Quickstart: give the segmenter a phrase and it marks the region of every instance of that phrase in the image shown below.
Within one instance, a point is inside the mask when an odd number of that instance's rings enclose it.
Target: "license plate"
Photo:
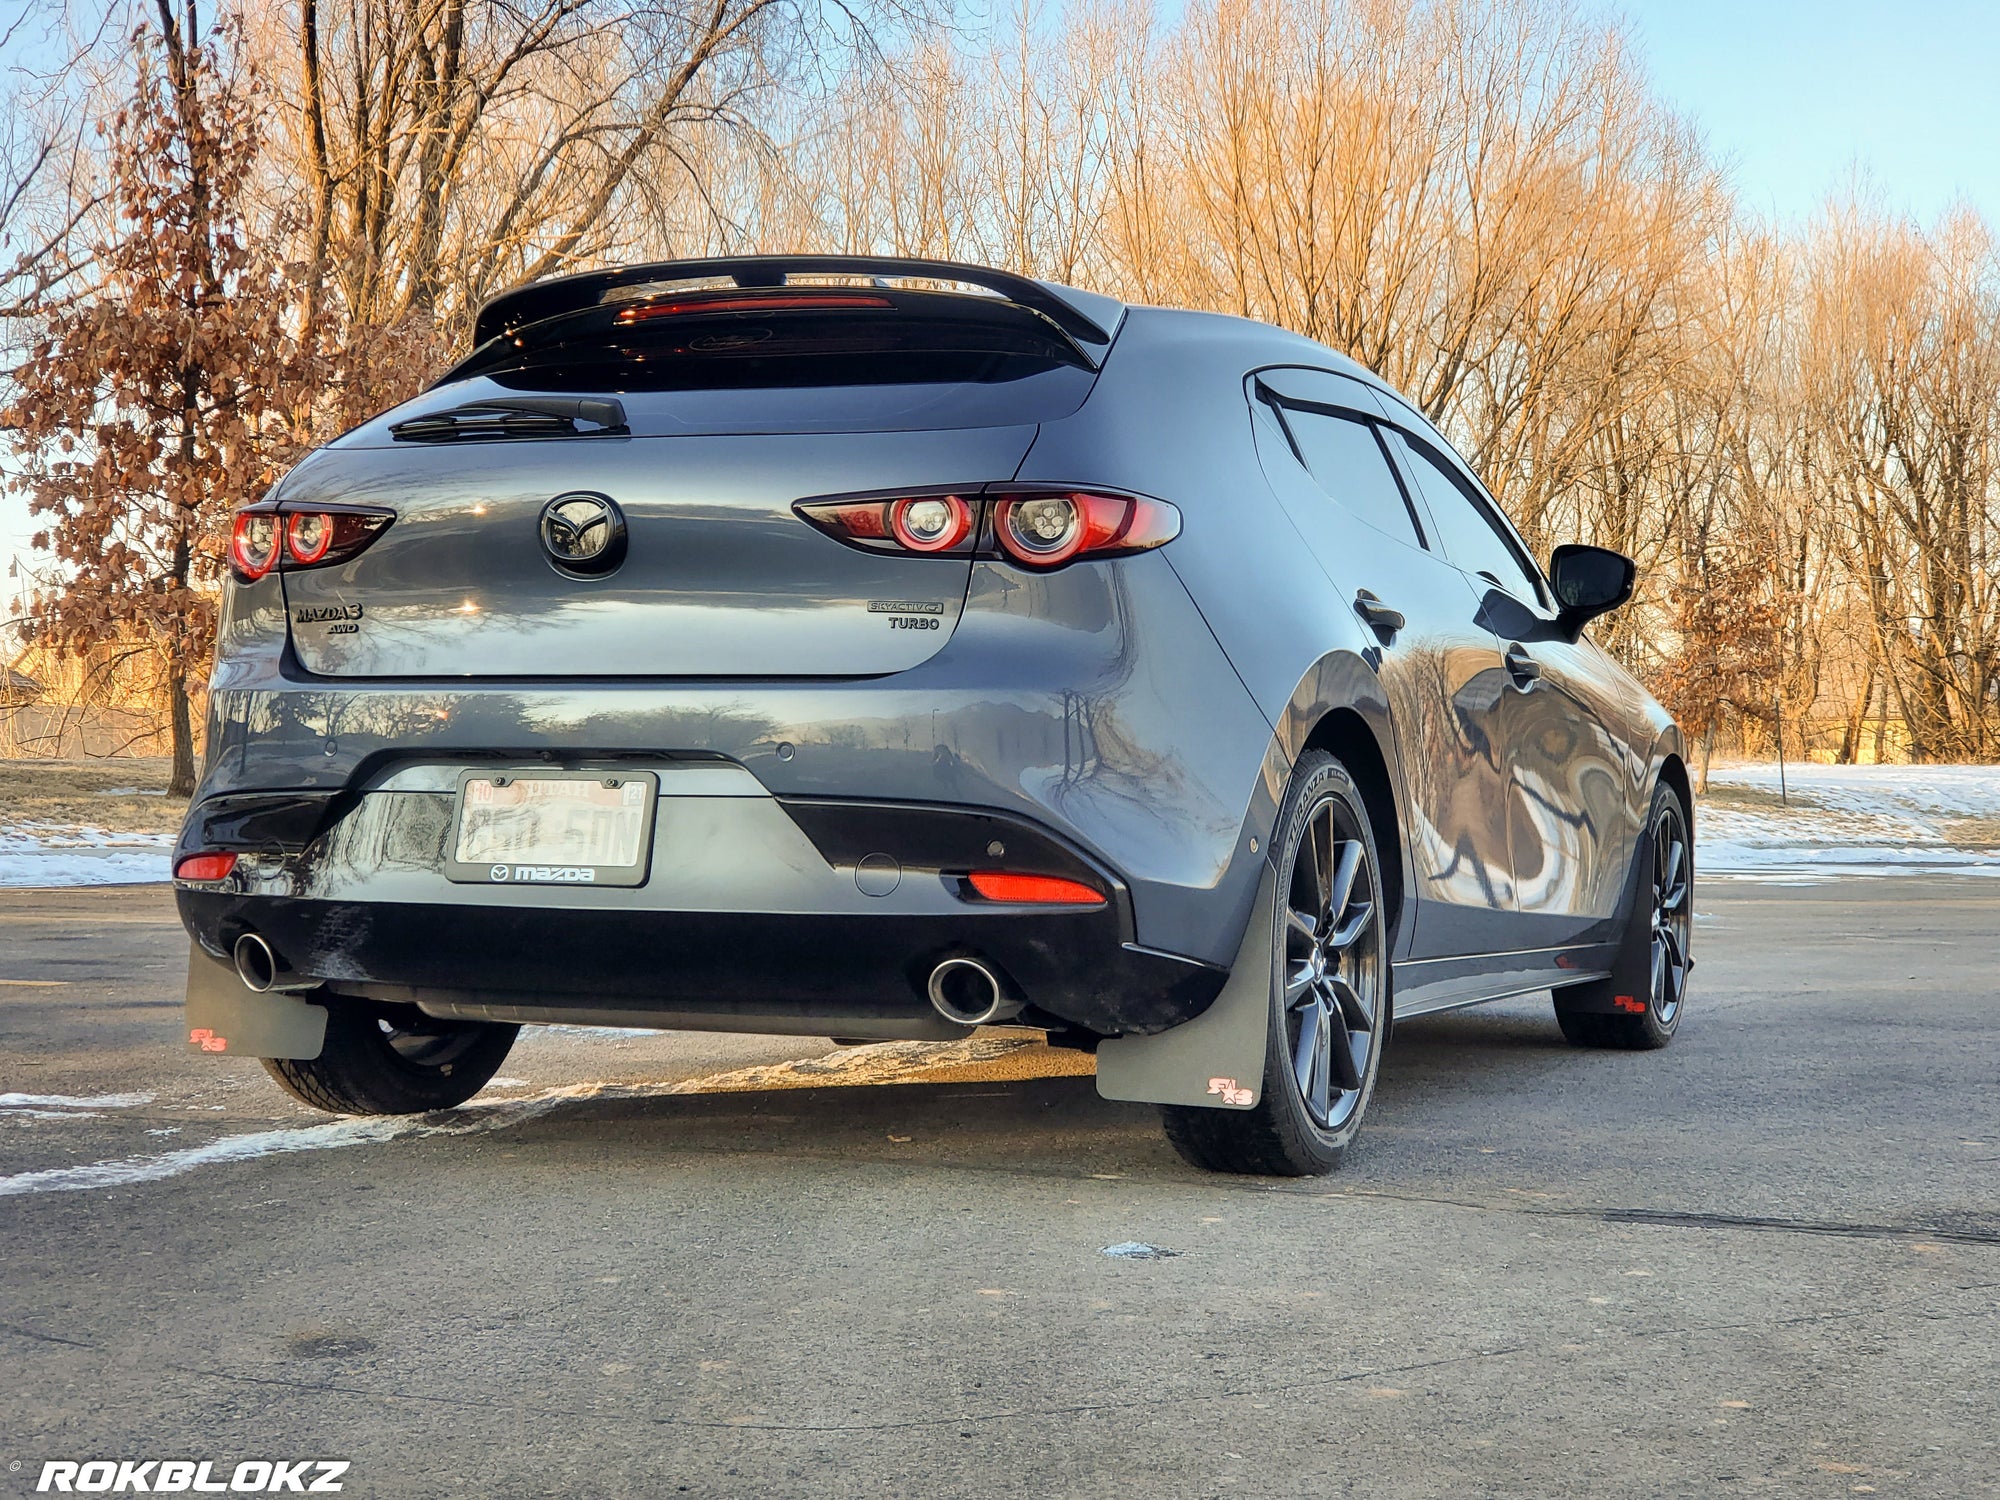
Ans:
[[[653,772],[602,775],[467,771],[460,775],[452,845],[447,858],[447,877],[456,882],[516,885],[588,885],[628,887],[644,884],[649,866],[658,783]]]

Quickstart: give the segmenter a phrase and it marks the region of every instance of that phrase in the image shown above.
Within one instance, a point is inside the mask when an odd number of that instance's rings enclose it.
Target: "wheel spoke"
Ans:
[[[1680,935],[1671,924],[1662,924],[1659,931],[1666,950],[1667,962],[1672,969],[1679,970],[1685,966],[1685,962]]]
[[[1285,1002],[1288,1009],[1299,1009],[1302,1000],[1310,999],[1314,983],[1314,974],[1310,965],[1302,964],[1293,971],[1285,985]]]
[[[1329,1087],[1331,1068],[1336,1054],[1345,1055],[1345,1049],[1336,1045],[1339,1035],[1336,1018],[1330,1011],[1325,1022],[1319,1029],[1313,1067],[1313,1081],[1309,1099],[1314,1118],[1322,1124],[1329,1122],[1331,1118]]]
[[[1353,1053],[1353,1037],[1344,1015],[1344,1007],[1336,998],[1327,1006],[1329,1023],[1326,1029],[1330,1045],[1329,1054],[1333,1078],[1343,1090],[1358,1090],[1361,1082]]]
[[[1366,1033],[1374,1029],[1375,1019],[1372,1009],[1354,986],[1338,976],[1328,976],[1327,985],[1334,1007],[1340,1015],[1347,1030]]]
[[[1314,818],[1309,834],[1319,913],[1323,922],[1331,920],[1336,910],[1332,904],[1332,888],[1334,877],[1334,860],[1332,810],[1330,803]]]
[[[1302,1010],[1299,1034],[1293,1057],[1294,1074],[1303,1096],[1309,1099],[1312,1094],[1324,1014],[1323,1007],[1315,1002]]]
[[[1286,913],[1287,938],[1298,937],[1305,941],[1309,949],[1317,943],[1318,925],[1314,918],[1294,908],[1288,907]]]
[[[1657,938],[1652,945],[1651,961],[1651,994],[1656,997],[1663,997],[1667,971],[1666,944]]]
[[[1347,919],[1329,936],[1327,946],[1333,950],[1343,950],[1360,938],[1370,925],[1373,917],[1374,907],[1373,902],[1355,902],[1348,908]]]
[[[1684,878],[1686,849],[1679,838],[1675,837],[1667,850],[1667,865],[1658,896],[1659,908],[1664,911],[1678,911],[1687,896],[1688,886]]]
[[[1363,850],[1359,840],[1346,840],[1334,846],[1335,862],[1327,908],[1329,922],[1337,928],[1347,912],[1362,861]]]

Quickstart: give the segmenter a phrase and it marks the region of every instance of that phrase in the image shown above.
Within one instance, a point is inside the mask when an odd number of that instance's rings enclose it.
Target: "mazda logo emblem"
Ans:
[[[594,577],[612,572],[623,560],[626,549],[626,526],[620,509],[609,497],[589,492],[571,492],[553,498],[542,510],[539,527],[542,546],[552,565],[569,576]]]

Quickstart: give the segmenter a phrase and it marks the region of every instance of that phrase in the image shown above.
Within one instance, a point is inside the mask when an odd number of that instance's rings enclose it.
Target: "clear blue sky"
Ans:
[[[1867,168],[1886,207],[1928,219],[1960,195],[2000,225],[2000,0],[1624,0],[1615,7],[1633,22],[1662,95],[1700,124],[1717,154],[1734,160],[1736,182],[1746,206],[1789,218],[1809,214],[1858,162]]]
[[[1886,207],[1929,219],[1961,194],[2000,226],[2000,0],[1682,0],[1609,0],[1607,8],[1631,20],[1661,93],[1705,130],[1712,151],[1731,161],[1745,206],[1784,218],[1805,217],[1859,165],[1868,172]],[[10,598],[4,563],[16,550],[25,553],[30,530],[21,500],[0,496],[0,616]]]

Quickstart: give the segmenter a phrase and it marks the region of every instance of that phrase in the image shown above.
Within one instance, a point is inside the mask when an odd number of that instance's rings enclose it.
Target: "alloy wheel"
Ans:
[[[1345,804],[1329,795],[1311,810],[1293,861],[1284,920],[1284,1006],[1286,1037],[1296,1087],[1312,1122],[1322,1130],[1338,1130],[1359,1107],[1377,1039],[1382,994],[1376,880],[1365,843]]]
[[[1661,809],[1654,828],[1654,861],[1651,946],[1651,1004],[1661,1024],[1671,1026],[1683,1001],[1691,962],[1691,863],[1685,822],[1677,802],[1669,801]]]

